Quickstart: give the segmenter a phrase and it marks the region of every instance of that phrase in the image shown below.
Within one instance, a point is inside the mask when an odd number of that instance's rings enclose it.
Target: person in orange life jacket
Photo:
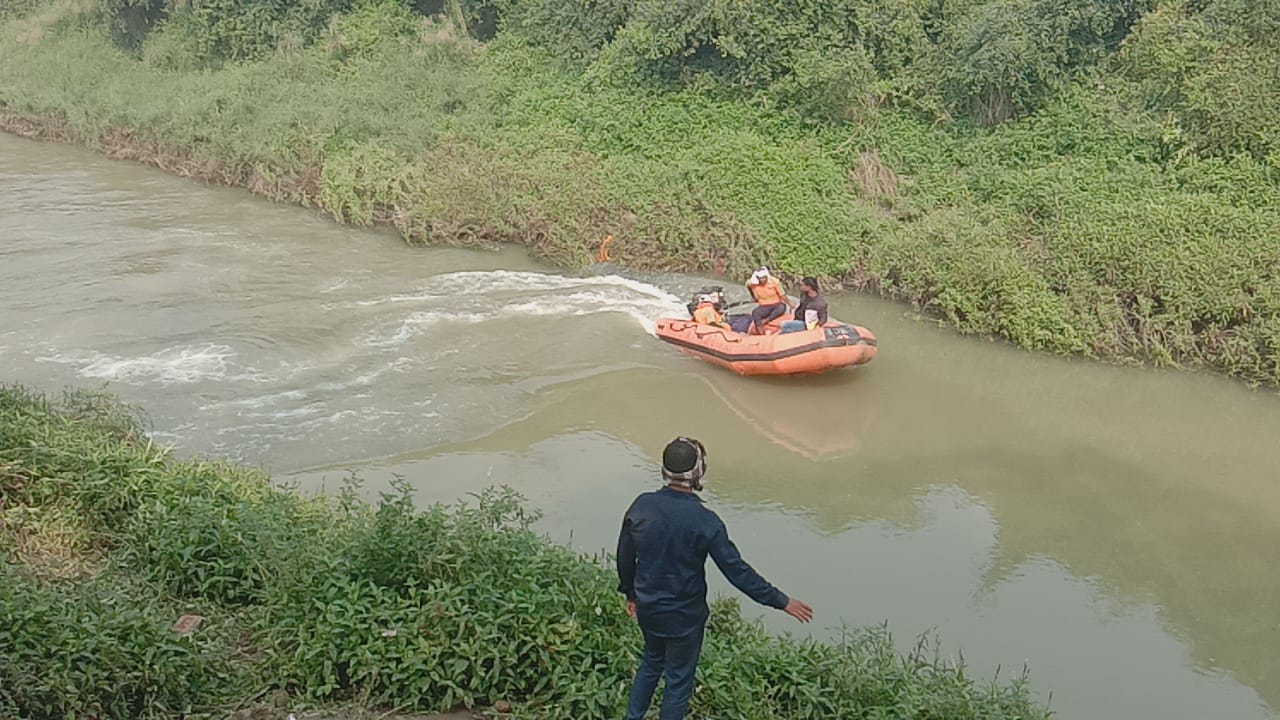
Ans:
[[[772,277],[768,267],[759,267],[745,285],[758,306],[751,311],[752,325],[755,334],[764,334],[764,327],[766,323],[784,314],[792,305],[777,279]]]
[[[709,613],[705,572],[706,559],[709,554],[729,582],[757,602],[782,610],[805,624],[813,618],[813,608],[780,592],[745,562],[728,536],[724,522],[693,493],[701,490],[706,468],[706,450],[699,441],[679,436],[664,448],[661,472],[667,486],[638,496],[624,515],[616,556],[619,590],[625,595],[627,613],[638,622],[644,638],[644,647],[629,698],[625,720],[641,720],[647,711],[660,677],[665,676],[666,684],[660,715],[661,720],[683,720],[694,690],[694,678]]]
[[[728,327],[726,324],[722,315],[716,307],[715,298],[708,294],[699,294],[695,300],[696,304],[695,308],[692,313],[693,320],[698,323],[722,327]]]
[[[784,333],[796,332],[820,327],[826,324],[828,320],[828,305],[826,299],[820,295],[818,281],[810,276],[802,279],[801,284],[801,299],[795,310],[794,320],[785,321],[781,324],[779,332]]]

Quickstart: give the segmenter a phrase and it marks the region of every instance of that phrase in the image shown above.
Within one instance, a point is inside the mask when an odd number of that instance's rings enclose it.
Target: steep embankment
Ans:
[[[1202,365],[1255,382],[1280,383],[1280,197],[1275,130],[1254,107],[1280,80],[1246,70],[1272,46],[1247,32],[1267,19],[1201,17],[1177,3],[1141,3],[1145,17],[1122,2],[1058,17],[1030,0],[1015,5],[1052,18],[1064,47],[1018,56],[964,54],[963,41],[994,49],[984,28],[1003,17],[976,0],[939,19],[946,32],[869,37],[828,50],[852,64],[829,66],[770,42],[842,43],[827,31],[802,35],[807,10],[795,14],[801,25],[779,25],[764,3],[748,18],[700,16],[678,37],[648,5],[617,2],[618,17],[540,15],[529,7],[558,8],[547,0],[507,8],[506,33],[484,43],[445,20],[428,20],[393,2],[335,3],[351,10],[330,22],[284,17],[279,31],[250,34],[229,5],[175,6],[150,34],[121,35],[121,19],[64,0],[6,25],[0,38],[0,101],[7,129],[89,143],[113,154],[318,208],[345,222],[391,224],[411,242],[522,243],[553,262],[571,266],[589,263],[609,236],[609,259],[633,267],[743,274],[763,261],[788,274],[815,273],[906,300],[966,332],[999,335],[1027,348],[1121,360]],[[1215,109],[1214,89],[1242,101]],[[1040,66],[987,66],[1003,57]],[[831,28],[830,18],[814,17],[813,28]]]

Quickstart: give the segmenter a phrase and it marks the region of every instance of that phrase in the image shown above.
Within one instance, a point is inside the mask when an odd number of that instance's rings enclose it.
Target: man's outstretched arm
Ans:
[[[713,538],[709,548],[710,554],[720,570],[733,585],[758,603],[783,610],[802,622],[808,622],[813,616],[812,608],[803,602],[792,599],[772,585],[755,571],[743,558],[733,542],[728,538],[727,531],[722,526]]]

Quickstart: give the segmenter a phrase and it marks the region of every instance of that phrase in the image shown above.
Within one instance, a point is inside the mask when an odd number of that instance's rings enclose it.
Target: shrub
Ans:
[[[85,584],[49,586],[29,577],[9,559],[0,554],[0,713],[7,717],[46,718],[69,717],[132,718],[171,717],[190,712],[194,703],[225,702],[237,689],[227,663],[227,649],[206,630],[183,638],[169,628],[178,617],[177,609],[164,607],[147,587],[137,587],[119,576],[105,575]]]
[[[290,541],[301,543],[303,539],[289,536],[303,524],[291,516],[300,510],[297,503],[267,491],[265,479],[228,467],[193,461],[166,467],[164,488],[152,501],[140,504],[128,526],[129,541],[120,556],[169,594],[181,598],[211,600],[221,605],[256,604],[286,552],[285,545]]]
[[[636,4],[636,0],[588,0],[584,2],[564,2],[560,0],[492,0],[490,5],[502,31],[518,35],[537,45],[550,49],[560,59],[573,65],[582,66],[593,60],[631,18]],[[483,8],[473,8],[469,14],[478,18],[483,12]]]
[[[100,23],[107,29],[113,41],[118,47],[131,51],[138,51],[154,27],[168,16],[170,9],[168,0],[97,0],[95,7]]]
[[[0,386],[0,416],[4,419],[6,451],[2,461],[27,480],[5,497],[36,506],[64,505],[74,511],[94,533],[116,532],[148,493],[167,454],[143,437],[137,413],[99,393],[77,391],[65,393],[60,399],[50,400],[21,388]]]
[[[975,5],[948,28],[936,59],[945,96],[958,111],[982,124],[993,125],[1040,107],[1079,73],[1093,66],[1127,34],[1128,28],[1138,17],[1141,0],[1115,0],[1081,3],[1070,0],[997,0]]]
[[[1225,156],[1244,152],[1275,167],[1280,159],[1280,120],[1273,111],[1280,99],[1280,10],[1275,3],[1238,0],[1204,3],[1173,0],[1158,7],[1138,24],[1122,51],[1119,66],[1126,78],[1133,82],[1132,94],[1154,110],[1172,115],[1171,142],[1186,150]]]
[[[32,12],[35,8],[41,4],[42,0],[6,0],[0,4],[0,21],[24,16]]]

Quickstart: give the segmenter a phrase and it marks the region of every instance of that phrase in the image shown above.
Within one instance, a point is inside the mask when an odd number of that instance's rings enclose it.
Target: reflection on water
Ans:
[[[870,368],[857,368],[808,377],[760,377],[746,383],[740,378],[723,373],[694,375],[706,383],[719,401],[716,405],[727,408],[755,430],[762,440],[774,443],[786,451],[812,462],[838,458],[858,449],[874,418],[877,406],[869,401],[868,384],[874,381],[860,379]]]
[[[510,482],[546,511],[546,530],[588,551],[612,546],[622,508],[658,480],[652,460],[673,435],[692,434],[708,444],[712,474],[708,494],[748,556],[777,584],[818,605],[823,627],[884,622],[906,637],[932,629],[985,673],[1031,662],[1036,687],[1054,690],[1054,706],[1067,718],[1259,718],[1280,705],[1280,583],[1273,569],[1280,543],[1280,448],[1271,437],[1280,425],[1280,399],[1207,376],[1116,368],[1018,352],[1000,344],[961,338],[905,316],[902,307],[857,297],[832,297],[832,314],[872,328],[881,348],[872,365],[813,378],[741,378],[679,354],[647,333],[654,318],[673,311],[702,278],[656,275],[569,277],[547,271],[522,254],[409,249],[392,237],[337,227],[305,211],[263,203],[235,190],[204,188],[77,150],[0,137],[0,355],[5,380],[48,387],[102,383],[152,412],[158,436],[188,452],[227,454],[296,475],[310,489],[332,484],[353,466],[376,488],[401,472],[429,499],[454,499],[492,482]],[[798,629],[770,613],[771,628]]]

